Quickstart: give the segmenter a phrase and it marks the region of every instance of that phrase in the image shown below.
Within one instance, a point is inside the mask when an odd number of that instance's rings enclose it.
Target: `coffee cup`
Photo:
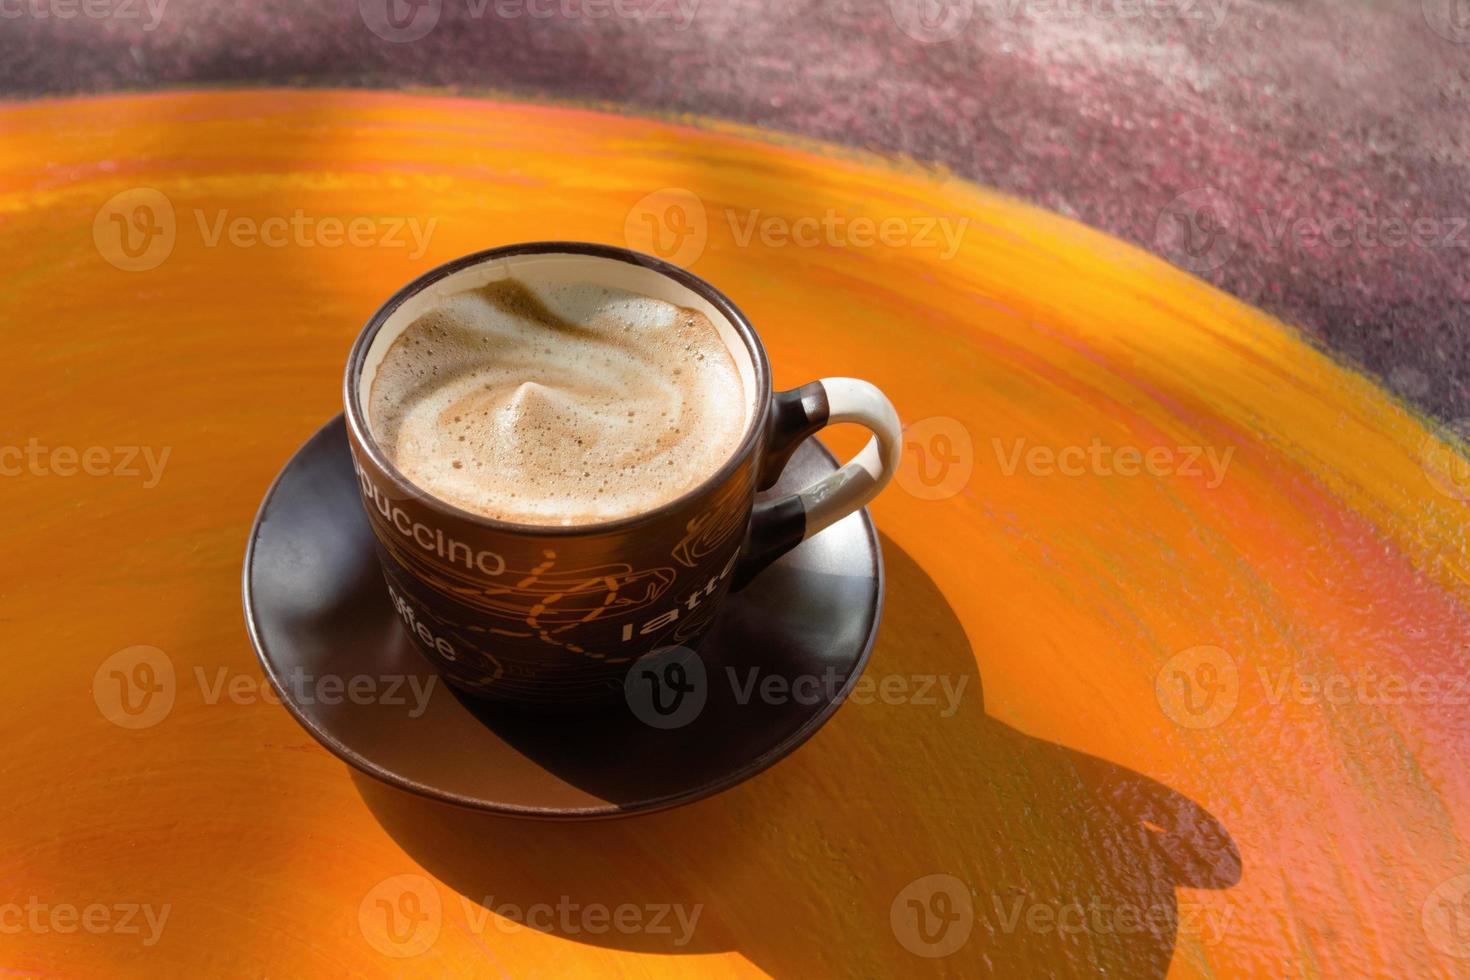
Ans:
[[[343,390],[352,459],[391,602],[412,642],[457,690],[475,697],[539,709],[590,706],[620,696],[630,667],[643,656],[668,647],[698,648],[725,598],[802,541],[866,505],[896,473],[900,450],[900,421],[887,398],[867,381],[830,377],[787,391],[773,392],[766,352],[746,316],[715,287],[682,268],[623,248],[574,242],[543,242],[505,246],[465,256],[426,273],[397,292],[372,316],[351,348]],[[484,290],[509,280],[543,294],[578,284],[696,312],[716,330],[738,374],[739,408],[730,450],[671,498],[610,518],[581,516],[561,523],[498,518],[432,492],[403,473],[372,418],[374,383],[396,341],[414,324],[467,291]],[[757,492],[773,486],[796,447],[827,424],[856,421],[874,434],[854,459],[797,493],[757,501]],[[590,471],[585,485],[589,503],[598,481]],[[576,483],[563,490],[575,499]]]

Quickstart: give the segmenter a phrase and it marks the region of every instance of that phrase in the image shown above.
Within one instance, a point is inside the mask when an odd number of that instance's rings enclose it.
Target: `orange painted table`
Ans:
[[[1466,845],[1470,567],[1465,548],[1465,460],[1412,413],[1275,322],[1134,248],[942,175],[720,127],[691,128],[568,109],[361,92],[228,92],[13,104],[0,110],[0,244],[8,270],[0,310],[7,360],[0,605],[8,668],[0,720],[0,966],[20,975],[925,975],[1464,975],[1470,968],[1470,849]],[[872,509],[884,543],[889,591],[869,686],[799,753],[742,787],[685,809],[620,822],[555,826],[499,820],[428,804],[353,778],[269,697],[242,627],[238,582],[246,532],[262,494],[284,459],[337,408],[342,359],[361,322],[393,288],[443,259],[495,244],[542,237],[611,241],[671,255],[728,291],[764,332],[782,388],[830,373],[868,377],[888,392],[909,424],[903,475]]]

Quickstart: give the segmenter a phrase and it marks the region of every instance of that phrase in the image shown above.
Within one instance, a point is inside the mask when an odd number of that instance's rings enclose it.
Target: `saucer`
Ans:
[[[746,780],[795,750],[834,714],[861,674],[874,643],[884,589],[878,539],[865,508],[794,548],[727,601],[697,653],[683,652],[678,677],[693,693],[672,715],[653,714],[631,681],[626,700],[595,716],[534,718],[465,697],[449,687],[412,645],[387,594],[350,459],[344,422],[340,414],[311,437],[286,464],[263,500],[246,551],[243,588],[247,626],[263,668],[286,708],[316,740],[348,764],[402,790],[469,808],[520,817],[583,819],[627,815],[690,803]],[[836,460],[813,438],[798,449],[770,496],[793,492],[837,468]]]

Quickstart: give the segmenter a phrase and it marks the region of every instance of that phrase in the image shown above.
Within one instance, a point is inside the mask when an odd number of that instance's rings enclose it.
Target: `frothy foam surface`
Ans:
[[[494,518],[523,523],[574,525],[606,521],[647,511],[681,495],[717,470],[735,452],[746,423],[746,399],[736,362],[713,324],[703,313],[627,292],[581,283],[538,285],[536,291],[511,278],[452,295],[408,326],[385,353],[371,386],[368,412],[373,434],[395,466],[413,483],[448,503]]]

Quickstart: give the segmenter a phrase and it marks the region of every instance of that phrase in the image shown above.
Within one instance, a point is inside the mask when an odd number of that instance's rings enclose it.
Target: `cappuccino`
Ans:
[[[748,422],[748,399],[737,363],[715,325],[701,312],[656,299],[594,284],[558,282],[530,286],[514,278],[447,295],[408,325],[385,352],[371,385],[368,412],[372,433],[394,466],[419,488],[455,506],[490,518],[526,524],[571,525],[598,523],[649,511],[693,489],[734,455]]]

